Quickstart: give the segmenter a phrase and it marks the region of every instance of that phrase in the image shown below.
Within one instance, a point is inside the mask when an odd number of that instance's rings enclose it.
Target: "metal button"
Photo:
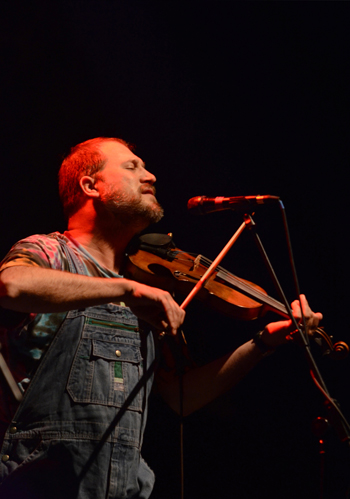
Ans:
[[[4,462],[7,462],[9,459],[10,458],[9,455],[3,455],[1,459],[3,463]]]
[[[116,350],[116,352],[115,352],[117,357],[120,357],[122,355],[120,350]]]
[[[12,434],[16,433],[17,431],[17,427],[14,426],[10,428],[9,432]]]

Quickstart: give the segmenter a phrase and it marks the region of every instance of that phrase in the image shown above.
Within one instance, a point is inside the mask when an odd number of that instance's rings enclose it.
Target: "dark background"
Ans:
[[[101,1],[12,2],[1,7],[1,206],[2,228],[1,252],[4,256],[14,242],[30,234],[64,230],[65,225],[58,198],[56,180],[59,163],[72,145],[95,136],[117,136],[137,145],[136,152],[158,178],[158,197],[167,215],[152,231],[173,233],[178,247],[213,259],[241,223],[240,214],[226,211],[196,218],[187,212],[187,200],[195,195],[230,196],[269,194],[280,196],[286,209],[300,285],[315,310],[323,311],[325,330],[337,340],[350,341],[346,309],[349,303],[347,252],[348,237],[349,101],[349,2],[132,2]],[[326,415],[322,398],[311,381],[302,350],[292,344],[263,361],[236,390],[185,420],[185,498],[319,498],[319,460],[317,439],[310,430],[313,418]],[[198,302],[189,305],[186,333],[193,354],[200,363],[231,350],[276,316],[269,316],[253,323],[244,323],[219,315]],[[154,498],[179,498],[178,418],[154,397],[143,453],[158,475]],[[296,299],[278,206],[263,206],[256,209],[258,231],[289,300]],[[270,294],[276,296],[259,255],[248,234],[244,233],[224,261],[226,268],[265,287]],[[331,429],[326,437],[325,498],[345,498],[349,472],[347,450]],[[314,347],[316,360],[333,396],[339,401],[346,416],[350,418],[349,387],[349,359],[337,361],[322,357],[320,349]]]

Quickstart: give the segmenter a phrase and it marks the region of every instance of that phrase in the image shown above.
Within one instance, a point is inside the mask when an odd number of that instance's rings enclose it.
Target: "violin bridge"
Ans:
[[[197,255],[197,256],[194,261],[193,269],[196,270],[197,270],[200,264],[201,256],[202,255]]]

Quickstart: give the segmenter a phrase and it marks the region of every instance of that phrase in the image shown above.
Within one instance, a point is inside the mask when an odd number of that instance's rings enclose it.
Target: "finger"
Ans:
[[[176,335],[178,329],[183,323],[185,317],[185,313],[173,299],[170,295],[166,295],[163,303],[165,316],[166,316],[166,321],[164,325],[167,331],[171,334]]]
[[[296,319],[300,320],[302,316],[300,304],[299,300],[294,300],[291,305],[293,315]]]
[[[294,317],[300,321],[304,320],[305,324],[310,328],[316,328],[321,320],[322,320],[323,316],[322,314],[318,312],[316,313],[312,311],[305,296],[306,295],[300,295],[300,301],[296,300],[292,303],[292,308]],[[303,311],[303,315],[301,312],[301,306]]]
[[[179,308],[177,304],[175,305],[177,306],[170,306],[166,311],[165,310],[166,314],[167,323],[165,323],[167,331],[168,331],[172,334],[176,336],[178,328],[183,324],[185,316],[185,312],[181,309]]]
[[[303,313],[304,317],[307,318],[311,317],[313,313],[304,294],[301,294],[299,298]]]
[[[307,320],[309,326],[318,325],[318,324],[323,318],[323,314],[319,312],[316,313],[312,311],[309,305],[305,296],[306,295],[300,295],[300,299],[304,314],[304,316]]]

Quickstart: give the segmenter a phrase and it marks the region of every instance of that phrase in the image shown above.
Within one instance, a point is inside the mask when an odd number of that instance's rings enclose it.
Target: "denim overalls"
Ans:
[[[153,375],[149,375],[145,388],[141,388],[127,407],[124,403],[131,391],[154,360],[155,354],[152,334],[140,331],[137,317],[126,307],[109,304],[68,312],[66,318],[43,357],[6,434],[1,454],[0,473],[3,484],[0,488],[0,497],[28,499],[94,499],[149,498],[153,487],[154,475],[143,460],[140,453],[147,412],[147,398],[151,388]],[[84,273],[81,263],[67,245],[62,243],[63,249],[69,261],[71,272],[80,274]],[[116,417],[120,420],[114,425]]]

